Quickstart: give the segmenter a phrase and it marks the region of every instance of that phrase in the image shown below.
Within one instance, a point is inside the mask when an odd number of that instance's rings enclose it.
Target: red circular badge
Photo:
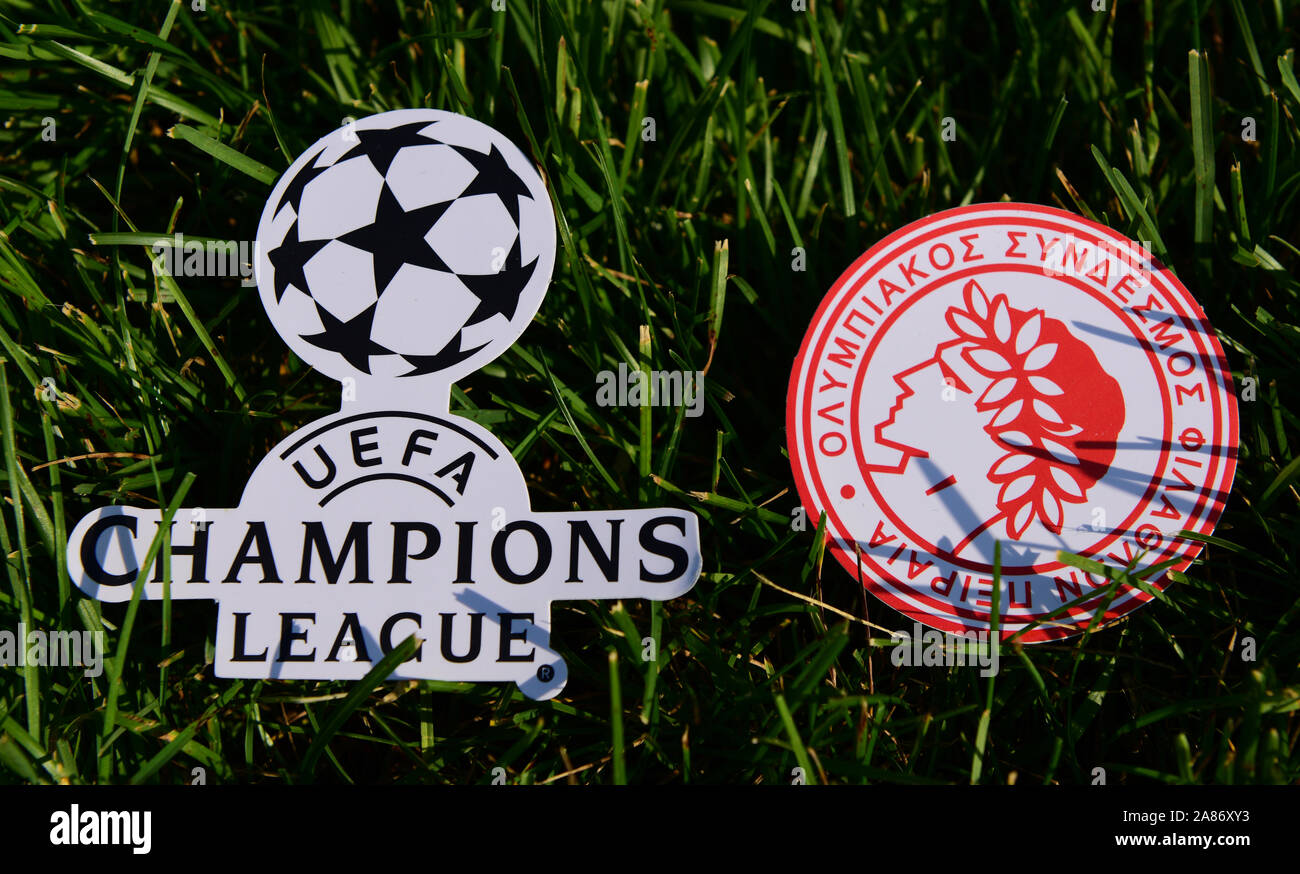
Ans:
[[[1018,639],[1035,643],[1081,632],[1100,608],[1106,579],[1057,561],[1059,551],[1084,555],[1111,566],[1132,567],[1157,590],[1168,585],[1167,571],[1143,572],[1170,559],[1182,571],[1202,547],[1179,532],[1211,533],[1233,483],[1238,437],[1235,395],[1224,353],[1198,304],[1184,286],[1141,245],[1108,228],[1055,208],[999,202],[944,211],[908,225],[873,246],[838,279],[817,311],[793,366],[787,402],[789,453],[802,503],[814,520],[825,511],[831,551],[845,568],[884,601],[920,623],[953,633],[987,630],[992,614],[994,544],[1001,542],[1000,626],[1005,637],[1038,622]],[[1110,600],[1103,621],[1122,616],[1153,596],[1125,585]]]

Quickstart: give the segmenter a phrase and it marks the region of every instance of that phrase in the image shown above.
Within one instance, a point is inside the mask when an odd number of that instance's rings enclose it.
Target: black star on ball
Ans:
[[[291,206],[296,214],[301,214],[300,204],[303,192],[308,183],[334,165],[317,166],[313,163],[309,163],[291,178],[284,191],[274,213],[278,216],[285,206]]]
[[[323,332],[312,335],[302,335],[302,339],[319,348],[338,353],[354,368],[366,374],[370,373],[369,356],[392,354],[391,350],[372,340],[371,331],[377,303],[372,305],[350,320],[344,321],[337,318],[317,303],[316,308],[324,328]]]
[[[342,242],[371,253],[373,258],[375,289],[381,295],[404,263],[445,272],[452,272],[424,238],[428,232],[454,201],[446,201],[408,211],[402,208],[389,186],[385,183],[381,192],[374,221],[339,238]]]
[[[487,343],[468,350],[462,350],[464,334],[459,330],[448,343],[438,352],[433,355],[416,355],[408,354],[400,356],[413,366],[412,370],[400,376],[407,377],[425,375],[443,370],[465,360],[485,347]]]
[[[465,322],[467,327],[484,321],[499,313],[509,320],[513,319],[522,293],[530,280],[537,265],[537,258],[525,266],[521,265],[521,244],[517,236],[501,270],[495,273],[480,275],[461,274],[458,278],[479,299],[479,304]]]
[[[281,243],[268,253],[268,259],[274,267],[274,281],[275,299],[278,304],[290,284],[306,293],[309,289],[304,270],[306,263],[330,240],[317,240],[301,241],[299,234],[299,223],[296,219]]]
[[[496,194],[518,228],[520,211],[518,197],[532,198],[526,183],[510,168],[503,155],[494,143],[487,154],[459,146],[452,147],[473,166],[477,175],[460,196],[465,197],[482,194]]]
[[[406,124],[390,129],[366,129],[354,131],[359,142],[336,160],[336,164],[355,155],[363,155],[368,158],[378,173],[386,176],[393,160],[399,151],[406,146],[436,144],[441,142],[434,138],[422,135],[418,132],[432,123],[426,120]]]

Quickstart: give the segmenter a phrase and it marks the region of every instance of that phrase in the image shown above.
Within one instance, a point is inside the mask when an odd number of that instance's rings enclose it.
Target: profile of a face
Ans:
[[[1105,474],[1114,458],[1116,438],[1124,422],[1124,403],[1119,383],[1105,372],[1091,348],[1039,309],[1013,309],[1004,293],[991,297],[973,279],[965,284],[961,303],[948,308],[944,317],[948,328],[929,357],[892,377],[899,391],[886,419],[875,426],[876,443],[902,453],[897,467],[876,467],[878,484],[926,496],[932,505],[925,525],[947,542],[942,551],[958,556],[983,533],[1019,540],[1034,529],[1059,535],[1067,505],[1083,503],[1090,488]]]

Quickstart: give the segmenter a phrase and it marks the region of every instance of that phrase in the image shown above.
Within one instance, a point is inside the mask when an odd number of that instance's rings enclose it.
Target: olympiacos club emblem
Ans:
[[[1046,641],[1082,631],[1104,600],[1087,597],[1108,581],[1057,561],[1060,550],[1144,573],[1159,563],[1185,570],[1201,547],[1180,532],[1211,533],[1230,493],[1239,433],[1232,381],[1222,349],[1191,293],[1139,243],[1063,210],[1004,202],[945,211],[907,226],[875,245],[842,275],[820,306],[794,364],[787,401],[790,457],[803,504],[814,520],[825,510],[831,551],[843,566],[886,603],[921,623],[952,633],[987,630],[992,615],[994,544],[1001,541],[1000,625],[1004,636],[1022,631],[1025,642]],[[1153,596],[1126,586],[1109,602],[1103,622],[1125,615]],[[1156,590],[1168,585],[1167,569],[1147,577]]]
[[[228,678],[357,679],[413,632],[424,642],[391,678],[513,682],[530,698],[547,699],[561,691],[568,673],[550,638],[550,602],[562,599],[677,597],[692,588],[701,566],[696,515],[675,509],[532,513],[523,476],[509,449],[480,424],[449,412],[450,385],[508,349],[532,319],[551,279],[556,243],[552,207],[539,172],[509,140],[482,123],[446,111],[407,109],[370,116],[323,137],[298,158],[272,189],[258,228],[256,275],[261,299],[276,330],[303,360],[341,383],[341,409],[287,436],[255,467],[236,509],[180,510],[171,526],[170,567],[140,568],[163,520],[159,509],[105,507],[85,515],[68,538],[70,577],[85,594],[106,601],[128,601],[139,577],[144,600],[160,600],[170,569],[170,597],[218,601],[216,674]]]

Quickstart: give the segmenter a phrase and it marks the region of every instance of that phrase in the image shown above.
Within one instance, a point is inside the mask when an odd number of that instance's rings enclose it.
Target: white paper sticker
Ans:
[[[792,370],[787,410],[790,457],[803,504],[814,521],[825,510],[832,554],[878,597],[916,621],[950,633],[988,630],[997,596],[1002,634],[1037,643],[1080,632],[1101,609],[1105,621],[1124,615],[1153,596],[1125,585],[1108,604],[1097,594],[1109,581],[1058,561],[1062,550],[1134,570],[1158,590],[1170,582],[1161,562],[1184,570],[1202,546],[1179,532],[1211,533],[1232,487],[1238,440],[1235,398],[1224,352],[1191,293],[1138,242],[1060,209],[1001,202],[948,210],[910,224],[875,245],[839,277],[814,318]],[[994,542],[1001,542],[1001,592],[993,594]]]
[[[259,225],[256,270],[261,299],[277,331],[302,359],[342,383],[341,410],[300,428],[273,448],[250,475],[237,509],[180,509],[171,524],[170,598],[218,601],[216,674],[227,678],[358,679],[412,632],[423,641],[415,656],[393,672],[390,679],[513,682],[532,699],[550,699],[563,688],[568,673],[550,638],[550,606],[556,599],[673,598],[692,589],[701,568],[696,515],[668,508],[579,512],[532,512],[521,469],[507,448],[482,426],[447,411],[451,383],[499,355],[517,339],[539,307],[555,263],[555,227],[548,192],[532,163],[498,131],[471,119],[439,110],[399,110],[363,118],[323,138],[301,155],[275,185]],[[71,579],[86,595],[105,601],[127,601],[162,519],[161,510],[113,506],[87,513],[70,533],[67,557]],[[145,570],[142,600],[160,600],[165,593],[160,561]]]

